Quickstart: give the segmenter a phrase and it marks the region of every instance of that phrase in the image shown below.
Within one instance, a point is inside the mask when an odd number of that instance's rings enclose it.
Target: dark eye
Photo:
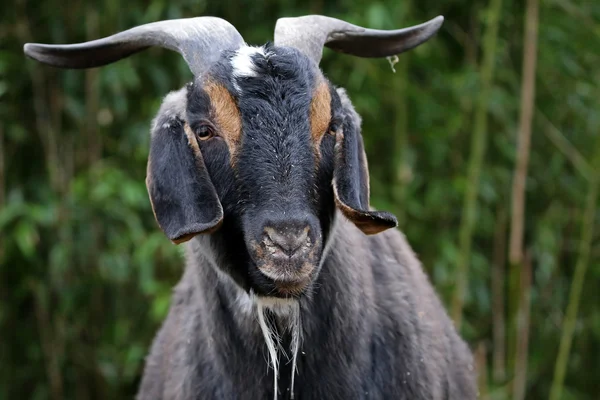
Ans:
[[[214,135],[214,130],[210,125],[204,124],[203,124],[196,126],[194,130],[196,137],[200,140],[207,140],[213,137]]]
[[[334,135],[340,130],[341,126],[340,122],[335,120],[331,122],[328,129],[328,133]]]

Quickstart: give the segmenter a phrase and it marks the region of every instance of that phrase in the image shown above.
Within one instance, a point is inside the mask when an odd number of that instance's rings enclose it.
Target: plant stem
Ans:
[[[529,257],[525,257],[519,270],[521,283],[520,302],[517,323],[517,345],[515,355],[515,361],[513,385],[513,399],[525,400],[527,375],[528,361],[528,347],[530,331],[531,288],[531,261]]]
[[[509,243],[509,293],[518,295],[512,295],[508,298],[516,300],[509,308],[510,333],[509,337],[514,334],[514,360],[513,400],[523,400],[525,396],[528,344],[529,309],[530,287],[527,283],[530,279],[523,269],[532,267],[523,265],[523,243],[525,220],[525,192],[529,160],[532,124],[535,101],[535,90],[537,55],[539,0],[527,0],[525,18],[525,29],[523,52],[521,107],[517,145],[517,157],[513,177],[511,227]]]
[[[486,346],[484,342],[479,342],[474,354],[478,379],[479,396],[477,397],[481,400],[489,400],[488,376],[486,350]]]
[[[506,260],[506,244],[507,214],[506,208],[503,202],[500,202],[497,212],[496,223],[496,229],[494,237],[494,250],[491,281],[492,301],[493,335],[493,361],[492,372],[493,380],[497,385],[506,379],[506,345],[505,336],[506,332],[505,325],[505,298],[504,294],[505,286],[505,272],[504,268]]]
[[[523,253],[523,238],[525,211],[525,190],[529,157],[534,105],[535,101],[535,76],[537,56],[538,8],[538,0],[527,0],[527,9],[525,19],[525,40],[523,54],[523,74],[522,78],[521,107],[518,138],[517,157],[513,178],[512,199],[512,211],[509,256],[510,265],[518,266],[522,263]]]
[[[593,173],[590,180],[585,209],[583,215],[581,229],[581,238],[579,246],[579,256],[576,263],[575,271],[570,291],[569,300],[565,317],[563,323],[562,333],[557,360],[555,365],[554,376],[550,394],[550,400],[560,400],[563,388],[576,321],[586,272],[588,267],[588,263],[593,236],[594,222],[598,206],[598,194],[600,183],[600,140],[597,140],[597,145]]]
[[[459,235],[459,253],[457,263],[457,273],[456,286],[453,298],[451,314],[457,329],[461,327],[463,307],[466,292],[469,262],[471,257],[471,245],[474,225],[476,218],[477,198],[479,191],[479,183],[487,139],[487,124],[488,104],[492,87],[499,24],[502,0],[490,0],[487,12],[488,23],[483,42],[483,61],[481,69],[481,88],[476,106],[468,169],[467,185],[463,205]]]

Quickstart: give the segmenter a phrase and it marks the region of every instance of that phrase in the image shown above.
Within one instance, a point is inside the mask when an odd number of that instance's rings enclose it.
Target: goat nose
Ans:
[[[306,252],[310,246],[310,239],[309,234],[310,228],[306,225],[301,228],[295,228],[293,224],[285,224],[288,226],[283,226],[278,229],[277,227],[265,227],[264,230],[265,235],[263,241],[267,249],[275,256],[284,254],[289,257],[292,257],[300,255]]]

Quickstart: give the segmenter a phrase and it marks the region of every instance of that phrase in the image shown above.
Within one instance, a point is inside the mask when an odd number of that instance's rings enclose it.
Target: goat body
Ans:
[[[302,322],[302,335],[294,393],[296,399],[397,399],[424,400],[477,398],[470,352],[453,327],[413,252],[399,231],[390,230],[374,236],[366,236],[338,213],[335,229],[313,294],[299,299]],[[272,370],[267,367],[267,349],[258,323],[256,305],[261,299],[249,295],[211,265],[204,240],[195,237],[187,246],[185,274],[175,290],[169,314],[153,344],[146,368],[138,399],[273,399]],[[283,300],[270,306],[268,315],[275,330],[285,331],[287,306]],[[280,398],[292,398],[290,390],[291,363],[280,353]],[[289,333],[283,333],[283,346],[291,341]]]

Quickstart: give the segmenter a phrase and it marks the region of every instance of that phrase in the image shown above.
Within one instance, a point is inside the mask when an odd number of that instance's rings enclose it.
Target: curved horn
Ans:
[[[236,29],[228,22],[222,19],[214,17],[197,17],[192,18],[161,21],[138,26],[105,38],[77,44],[61,45],[54,45],[31,43],[25,44],[24,51],[26,55],[40,62],[59,67],[68,68],[89,68],[101,66],[117,61],[152,46],[158,46],[179,52],[183,56],[194,75],[201,75],[213,62],[217,61],[222,50],[237,49],[244,43],[243,39]]]
[[[313,59],[318,64],[321,58],[324,45],[336,51],[362,57],[383,57],[398,54],[411,49],[426,41],[434,35],[442,25],[444,18],[440,16],[422,24],[398,30],[377,30],[360,27],[338,19],[317,15],[311,15],[295,18],[282,18],[277,20],[274,38],[274,45],[294,47]]]

